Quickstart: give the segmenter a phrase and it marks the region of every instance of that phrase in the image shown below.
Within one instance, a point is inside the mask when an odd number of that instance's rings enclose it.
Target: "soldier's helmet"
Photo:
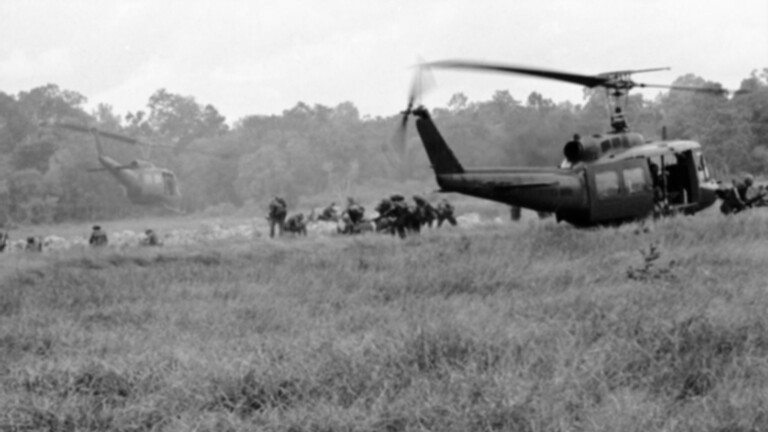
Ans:
[[[394,202],[400,201],[404,201],[404,197],[401,195],[396,194],[391,196],[390,195],[390,200]]]
[[[98,225],[94,225],[92,229],[95,231],[98,231],[102,228]]]
[[[748,187],[753,185],[754,181],[754,179],[752,175],[746,175],[743,180],[744,184],[744,185]]]
[[[413,195],[413,197],[412,197],[415,202],[420,204],[425,202],[425,199],[419,195]]]

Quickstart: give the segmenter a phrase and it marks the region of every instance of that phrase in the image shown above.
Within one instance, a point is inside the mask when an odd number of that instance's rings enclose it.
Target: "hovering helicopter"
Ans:
[[[630,130],[620,105],[632,88],[641,87],[722,93],[722,89],[644,84],[631,80],[632,73],[657,71],[662,69],[630,70],[604,73],[592,76],[534,68],[466,61],[449,60],[422,64],[412,86],[399,135],[403,139],[410,114],[415,116],[417,129],[436,176],[441,192],[455,192],[491,200],[544,213],[555,213],[556,219],[578,226],[610,225],[644,218],[650,215],[692,214],[710,207],[716,200],[717,182],[712,178],[699,143],[686,140],[648,141],[640,134]],[[423,68],[464,69],[519,74],[563,81],[591,88],[602,87],[606,90],[611,127],[610,131],[582,138],[577,135],[563,147],[564,159],[560,167],[529,167],[465,168],[454,155],[424,106],[416,103],[420,90],[420,75]]]
[[[133,203],[138,205],[157,206],[176,212],[181,212],[181,194],[176,176],[173,172],[167,169],[158,167],[146,160],[134,160],[127,164],[121,164],[104,154],[101,140],[101,136],[132,145],[147,145],[139,140],[119,134],[77,124],[65,122],[48,122],[47,125],[77,132],[92,134],[94,138],[99,162],[102,167],[89,171],[106,171],[116,179],[122,186],[128,199]]]

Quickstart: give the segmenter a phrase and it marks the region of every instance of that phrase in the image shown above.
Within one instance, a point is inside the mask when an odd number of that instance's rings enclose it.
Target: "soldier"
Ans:
[[[89,240],[89,244],[94,247],[99,247],[108,245],[108,238],[106,232],[102,230],[99,225],[94,225]]]
[[[392,228],[390,231],[393,235],[396,233],[403,239],[406,235],[407,230],[411,228],[411,213],[403,196],[399,195],[392,195],[389,200],[391,206],[387,214],[390,219],[392,224]]]
[[[456,226],[457,222],[454,216],[454,208],[447,199],[443,199],[437,206],[437,226],[441,227],[442,223],[447,220],[452,226]]]
[[[394,234],[394,217],[391,213],[393,206],[392,202],[389,198],[385,198],[375,207],[375,211],[379,214],[375,220],[376,226],[376,230],[380,232],[385,231],[391,234]]]
[[[143,246],[160,246],[162,245],[156,233],[151,229],[147,229],[145,232],[145,237],[140,240],[140,244]]]
[[[362,221],[364,216],[364,207],[357,203],[352,197],[348,197],[346,212],[352,225],[356,225]]]
[[[347,208],[342,212],[339,223],[339,232],[345,234],[354,234],[360,232],[361,222],[363,222],[364,212],[364,207],[360,205],[350,196],[347,200]]]
[[[304,220],[304,216],[301,212],[288,218],[285,223],[285,231],[306,236],[307,234],[306,224]]]
[[[743,178],[742,182],[736,185],[740,200],[744,202],[746,206],[751,206],[755,199],[758,195],[758,191],[753,187],[754,181],[753,177],[748,174]]]
[[[735,179],[730,187],[722,186],[716,191],[716,195],[723,201],[720,207],[721,212],[726,215],[739,212],[746,208],[745,204],[741,199],[738,190],[738,185]]]
[[[25,250],[29,252],[42,252],[43,242],[42,244],[42,239],[38,237],[31,236],[27,238],[27,241],[25,249]]]
[[[268,219],[270,228],[270,237],[274,238],[276,230],[278,235],[282,235],[284,229],[284,225],[287,214],[287,204],[284,199],[276,195],[269,203],[269,211],[267,219]]]
[[[436,210],[427,200],[422,197],[418,195],[414,195],[413,199],[416,204],[416,208],[415,210],[417,219],[420,226],[427,226],[431,227],[436,218]]]
[[[332,202],[329,206],[323,209],[318,219],[322,221],[336,221],[338,218],[338,214],[336,208],[336,203]]]

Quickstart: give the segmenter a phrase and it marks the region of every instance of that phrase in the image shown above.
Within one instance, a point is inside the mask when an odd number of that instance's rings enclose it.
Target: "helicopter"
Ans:
[[[132,204],[161,207],[176,213],[181,213],[181,201],[182,197],[176,175],[170,170],[156,166],[149,161],[136,159],[127,164],[122,164],[104,154],[101,137],[105,137],[117,141],[134,145],[147,145],[140,140],[123,135],[73,123],[58,121],[45,122],[45,125],[82,133],[89,133],[94,137],[99,163],[103,167],[89,170],[93,172],[98,171],[106,171],[116,179],[124,189],[126,196]]]
[[[688,140],[646,140],[641,134],[631,131],[621,107],[631,89],[649,87],[715,93],[726,92],[719,88],[671,86],[637,83],[631,79],[632,74],[667,69],[663,68],[609,72],[596,75],[584,75],[543,69],[472,61],[447,60],[419,64],[398,135],[404,139],[409,116],[414,115],[417,130],[433,169],[441,192],[455,192],[532,210],[541,214],[554,213],[557,220],[581,227],[618,224],[648,217],[678,214],[693,214],[711,206],[716,202],[719,184],[711,175],[700,143]],[[576,136],[563,147],[564,161],[557,167],[518,167],[464,168],[438,130],[427,109],[420,102],[420,77],[424,70],[441,68],[486,71],[526,75],[562,81],[587,87],[605,89],[611,130],[585,137]]]

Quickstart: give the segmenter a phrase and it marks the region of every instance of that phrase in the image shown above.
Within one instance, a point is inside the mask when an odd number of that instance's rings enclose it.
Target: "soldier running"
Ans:
[[[447,199],[443,199],[437,206],[437,226],[440,227],[444,221],[448,221],[452,226],[456,226],[457,222],[454,216],[454,208]]]
[[[437,211],[427,200],[422,197],[418,195],[414,195],[413,199],[416,205],[415,211],[418,222],[420,226],[427,226],[432,227],[433,223],[437,217]]]

